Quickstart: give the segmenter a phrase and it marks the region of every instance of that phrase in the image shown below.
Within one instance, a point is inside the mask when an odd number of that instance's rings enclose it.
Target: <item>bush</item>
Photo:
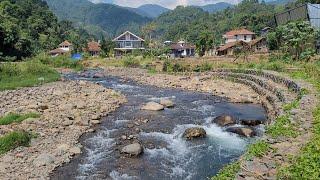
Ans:
[[[74,60],[69,57],[66,56],[50,57],[46,55],[40,55],[34,58],[34,59],[38,60],[42,63],[46,65],[48,65],[55,68],[70,68],[76,70],[83,70],[84,67],[83,66],[80,62],[81,61]]]
[[[162,70],[165,72],[173,72],[173,65],[170,60],[165,60],[164,64],[163,62],[163,66]]]
[[[123,66],[125,67],[136,68],[140,67],[140,65],[139,61],[134,59],[134,57],[130,56],[129,57],[125,57],[123,61]]]
[[[1,137],[0,138],[0,155],[5,153],[20,146],[28,146],[31,140],[32,136],[32,135],[26,132],[22,132],[18,131],[20,132],[12,132]]]

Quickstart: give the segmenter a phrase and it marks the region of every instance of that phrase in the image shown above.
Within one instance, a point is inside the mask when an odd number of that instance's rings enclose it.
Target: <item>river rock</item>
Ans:
[[[186,129],[183,135],[183,137],[189,140],[191,140],[195,138],[202,138],[206,136],[206,132],[203,128],[195,127],[194,128],[190,128]]]
[[[237,134],[244,137],[252,137],[256,135],[255,131],[251,128],[247,127],[233,127],[226,129],[226,131]]]
[[[129,154],[131,156],[136,156],[140,155],[143,151],[143,147],[140,145],[142,144],[136,143],[132,144],[126,146],[122,148],[121,153]]]
[[[154,102],[150,102],[148,103],[140,109],[144,110],[155,111],[160,111],[164,109],[164,106],[158,103]]]
[[[256,126],[264,123],[260,120],[241,120],[241,124],[243,125],[250,126]]]
[[[161,99],[160,102],[160,104],[168,108],[174,107],[174,105],[173,101],[172,101],[168,99]]]
[[[236,124],[236,120],[231,116],[227,115],[221,115],[223,116],[219,116],[214,119],[213,122],[214,123],[220,126],[226,126],[234,124]]]
[[[33,162],[34,165],[38,167],[43,166],[49,165],[53,163],[54,163],[54,157],[50,154],[42,154],[38,156]]]
[[[93,78],[103,78],[104,76],[104,74],[102,73],[95,73],[93,76]]]

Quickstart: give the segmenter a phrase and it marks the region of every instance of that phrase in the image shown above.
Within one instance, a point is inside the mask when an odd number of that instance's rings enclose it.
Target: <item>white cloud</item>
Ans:
[[[240,0],[91,0],[92,2],[97,3],[99,2],[112,3],[122,6],[134,7],[138,7],[144,4],[156,4],[160,5],[164,7],[170,8],[172,9],[179,5],[185,5],[183,6],[192,5],[198,5],[200,6],[208,4],[212,4],[220,2],[225,2],[233,4],[237,4]]]

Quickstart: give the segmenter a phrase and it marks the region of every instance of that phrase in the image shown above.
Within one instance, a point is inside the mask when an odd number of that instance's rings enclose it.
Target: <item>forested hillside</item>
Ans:
[[[86,0],[46,0],[50,8],[58,16],[60,20],[69,20],[75,23],[81,27],[89,27],[91,30],[93,25],[96,30],[100,28],[104,31],[108,33],[109,36],[113,36],[125,30],[130,30],[134,32],[139,31],[140,26],[150,21],[150,19],[142,16],[127,9],[122,7],[110,4],[103,4],[105,3],[95,4],[90,2]],[[94,34],[97,35],[97,33]]]
[[[223,11],[211,14],[202,10],[201,8],[193,7],[184,7],[180,6],[175,9],[160,16],[152,22],[153,28],[150,32],[154,33],[156,37],[162,40],[175,40],[184,39],[191,42],[196,43],[203,38],[214,41],[217,44],[221,43],[222,35],[225,32],[235,28],[245,27],[257,33],[259,33],[262,28],[269,26],[274,26],[273,15],[282,8],[280,7],[263,3],[259,3],[258,0],[245,0],[232,8],[228,8]]]
[[[40,0],[2,0],[0,3],[0,60],[17,59],[34,55],[36,54],[56,47],[61,41],[66,39],[74,42],[77,48],[89,36],[83,31],[74,29],[71,23],[65,21],[58,23],[57,17],[50,11],[46,3]]]

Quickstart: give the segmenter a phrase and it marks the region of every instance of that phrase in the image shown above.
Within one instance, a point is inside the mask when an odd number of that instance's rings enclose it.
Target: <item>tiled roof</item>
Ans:
[[[96,51],[101,51],[101,48],[99,43],[94,41],[90,41],[92,42],[88,42],[87,47],[89,49],[86,49],[90,52],[95,51],[98,52]]]
[[[251,46],[252,46],[261,41],[267,39],[263,37],[261,37],[253,40],[249,43],[250,45]]]
[[[226,33],[225,36],[229,36],[242,35],[255,35],[255,33],[250,31],[246,29],[240,29],[236,30],[233,30]]]
[[[234,41],[236,42],[231,42],[224,45],[219,48],[218,51],[223,51],[233,47],[240,44],[248,44],[246,42],[242,41]]]
[[[67,40],[65,41],[58,45],[61,46],[71,46],[72,44],[68,41]]]

